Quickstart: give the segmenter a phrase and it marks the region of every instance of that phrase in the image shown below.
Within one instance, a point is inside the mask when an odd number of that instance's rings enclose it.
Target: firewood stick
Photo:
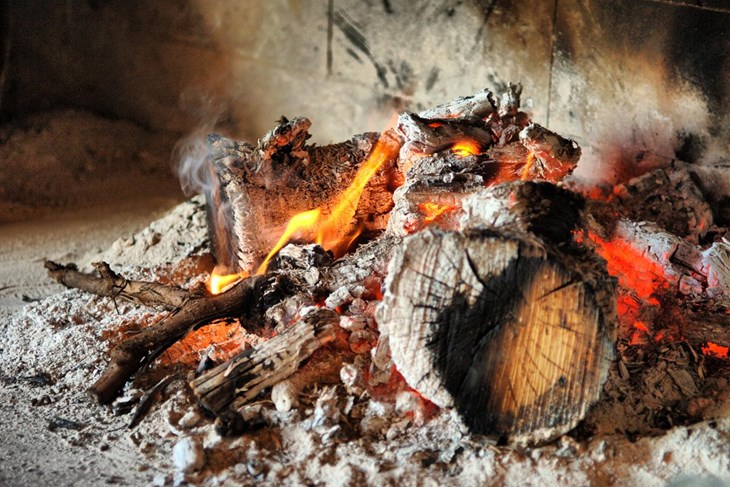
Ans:
[[[250,309],[255,301],[260,284],[268,280],[267,276],[253,276],[243,280],[224,293],[216,296],[203,296],[190,293],[178,288],[148,282],[130,281],[116,274],[104,263],[95,265],[102,277],[79,272],[73,264],[64,266],[47,260],[45,265],[52,277],[69,288],[76,288],[99,295],[114,297],[121,296],[146,305],[161,305],[173,311],[170,315],[127,339],[110,351],[111,361],[96,383],[89,390],[92,396],[101,404],[107,404],[114,400],[123,386],[138,370],[191,331],[216,319],[228,316],[240,316]]]
[[[92,264],[101,276],[80,272],[74,264],[63,265],[46,259],[44,266],[49,271],[49,275],[64,286],[77,289],[101,296],[124,299],[148,306],[161,306],[170,310],[180,308],[190,299],[196,295],[178,287],[143,281],[131,281],[115,273],[106,262],[99,262]]]
[[[411,387],[440,407],[454,406],[472,432],[506,438],[517,444],[547,441],[573,428],[599,396],[611,363],[616,315],[613,303],[615,284],[605,271],[603,261],[597,256],[567,245],[549,247],[534,234],[493,228],[455,232],[428,229],[408,237],[391,260],[383,299],[375,314],[382,336],[387,336],[394,364]]]
[[[191,331],[216,319],[231,316],[240,316],[250,309],[258,294],[256,290],[267,276],[253,276],[240,282],[224,293],[215,296],[195,297],[186,301],[180,309],[176,310],[168,317],[146,328],[139,333],[127,339],[110,352],[111,361],[102,375],[90,389],[92,396],[101,404],[110,403],[124,385],[141,366],[148,363],[173,344],[183,338]]]

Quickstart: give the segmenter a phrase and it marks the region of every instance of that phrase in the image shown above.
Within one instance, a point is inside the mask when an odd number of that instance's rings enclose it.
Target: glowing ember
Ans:
[[[441,204],[430,202],[426,202],[418,205],[419,212],[424,216],[424,223],[430,223],[434,221],[443,214],[454,210],[456,208],[454,206]]]
[[[704,355],[724,359],[728,358],[728,354],[730,350],[729,347],[722,346],[712,342],[707,342],[707,344],[701,348]]]
[[[647,333],[649,332],[649,328],[647,326],[645,322],[639,321],[635,321],[637,322],[634,322],[633,326],[636,330]]]
[[[387,161],[396,157],[400,148],[400,144],[388,135],[386,130],[378,140],[371,152],[358,171],[353,181],[339,197],[330,214],[325,216],[319,208],[303,212],[296,215],[289,221],[283,234],[257,270],[257,275],[265,272],[272,258],[293,236],[310,241],[314,241],[325,249],[330,250],[338,257],[344,254],[360,233],[361,227],[351,230],[352,224],[361,195],[368,182]]]
[[[476,142],[472,140],[467,139],[456,143],[453,145],[451,149],[453,153],[461,157],[466,157],[472,155],[476,155],[481,153],[481,148]]]
[[[526,161],[521,174],[521,180],[526,180],[530,178],[530,171],[532,167],[535,160],[535,154],[531,150],[528,154]]]
[[[654,295],[659,291],[668,287],[668,283],[665,277],[663,267],[649,258],[626,242],[619,240],[607,241],[594,234],[590,233],[588,238],[597,244],[596,250],[607,262],[607,269],[610,275],[618,278],[620,286],[631,290],[641,299],[650,304],[659,305],[659,302]]]
[[[247,276],[245,273],[231,274],[221,274],[221,269],[217,266],[211,274],[206,284],[208,289],[211,294],[216,295],[221,293],[230,287],[234,284]]]
[[[645,322],[641,321],[635,321],[633,324],[634,331],[631,337],[630,342],[631,345],[636,345],[643,344],[647,343],[648,339],[649,328]]]

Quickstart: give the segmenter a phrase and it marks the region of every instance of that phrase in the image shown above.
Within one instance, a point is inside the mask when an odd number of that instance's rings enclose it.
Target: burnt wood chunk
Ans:
[[[191,382],[191,386],[202,405],[210,411],[218,415],[224,412],[234,400],[241,405],[256,398],[263,390],[274,385],[295,373],[303,362],[324,345],[335,340],[335,327],[339,322],[339,314],[326,309],[318,309],[307,314],[282,333],[254,348],[246,350],[228,361],[210,370]]]
[[[654,222],[669,232],[697,244],[707,233],[714,223],[711,208],[690,174],[686,169],[660,168],[633,179],[624,184],[617,186],[614,190],[614,196],[620,215],[633,220]]]
[[[445,119],[449,119],[465,117],[475,117],[484,119],[488,118],[497,112],[497,105],[490,90],[484,89],[471,96],[459,97],[451,101],[420,113],[419,115],[424,118],[433,119],[440,118]]]
[[[301,212],[320,208],[324,216],[328,215],[336,203],[337,198],[354,179],[359,168],[371,153],[381,138],[391,138],[383,145],[390,150],[383,164],[367,182],[361,196],[353,204],[353,218],[346,223],[354,229],[361,228],[365,233],[384,230],[392,204],[390,185],[395,169],[395,160],[401,143],[386,132],[380,135],[372,133],[359,135],[346,142],[324,146],[307,145],[309,121],[303,117],[291,120],[281,119],[279,125],[259,140],[256,146],[215,135],[209,136],[209,166],[211,184],[206,193],[207,213],[211,239],[216,261],[230,273],[253,270],[263,259],[279,239],[291,217]],[[312,241],[313,235],[293,235],[292,240],[300,239]]]
[[[528,233],[500,230],[468,230],[463,233],[428,229],[406,239],[391,261],[383,300],[377,311],[377,319],[382,333],[388,337],[394,363],[409,385],[440,407],[455,407],[472,432],[506,438],[515,443],[530,443],[550,440],[574,428],[598,398],[612,359],[616,317],[614,304],[615,281],[606,274],[605,263],[591,252],[575,247],[569,252],[556,252]]]

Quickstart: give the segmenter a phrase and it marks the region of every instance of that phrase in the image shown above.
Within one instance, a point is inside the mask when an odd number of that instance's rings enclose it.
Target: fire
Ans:
[[[215,295],[219,294],[240,280],[248,276],[246,273],[226,274],[221,273],[222,269],[217,265],[211,274],[206,284],[208,289],[211,294]]]
[[[458,142],[453,145],[451,149],[453,153],[461,157],[466,157],[472,155],[476,155],[481,153],[481,149],[479,145],[474,141],[469,139],[465,139],[465,140]]]
[[[530,179],[530,171],[532,167],[536,157],[534,152],[530,151],[528,155],[524,166],[521,175],[521,180],[526,180]]]
[[[707,344],[702,347],[702,353],[707,356],[712,356],[718,358],[724,359],[728,358],[728,354],[730,350],[730,347],[726,347],[712,342],[707,342]]]
[[[651,260],[638,250],[619,239],[608,241],[590,232],[589,237],[596,245],[596,250],[607,262],[607,268],[610,275],[618,278],[620,286],[634,291],[637,297],[652,305],[658,305],[659,302],[654,295],[659,291],[668,287],[668,283],[664,274],[664,270],[661,265]]]
[[[277,252],[288,242],[291,237],[306,233],[310,240],[311,238],[312,229],[316,227],[321,217],[321,212],[318,208],[300,213],[291,218],[279,240],[269,253],[257,270],[257,274],[263,274],[266,270],[270,261]]]
[[[454,206],[441,204],[430,202],[426,202],[418,205],[418,208],[421,214],[424,215],[424,223],[428,224],[438,219],[438,217],[447,212],[453,211],[455,208]]]
[[[396,156],[400,148],[400,144],[394,139],[390,137],[386,130],[378,140],[367,159],[363,163],[352,182],[340,196],[329,215],[324,215],[320,208],[306,211],[295,215],[288,223],[282,235],[257,270],[257,274],[263,274],[274,255],[294,236],[317,243],[325,249],[330,250],[338,257],[344,254],[360,233],[361,227],[350,230],[361,195],[368,182],[386,162]]]

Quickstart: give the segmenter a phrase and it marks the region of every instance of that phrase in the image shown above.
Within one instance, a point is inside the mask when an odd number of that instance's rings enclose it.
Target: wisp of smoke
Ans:
[[[176,143],[172,156],[174,165],[179,178],[182,190],[186,196],[191,196],[195,194],[201,194],[210,189],[211,182],[211,178],[208,165],[209,163],[207,156],[208,151],[207,144],[207,138],[208,128],[199,128]]]
[[[227,97],[221,94],[217,95],[206,90],[195,87],[191,87],[183,92],[180,97],[180,103],[182,110],[191,116],[197,123],[197,128],[189,134],[177,142],[172,154],[172,165],[178,175],[182,189],[186,196],[203,193],[211,188],[212,183],[209,170],[207,135],[214,132],[218,123],[227,118],[227,114],[230,109],[227,101]]]

